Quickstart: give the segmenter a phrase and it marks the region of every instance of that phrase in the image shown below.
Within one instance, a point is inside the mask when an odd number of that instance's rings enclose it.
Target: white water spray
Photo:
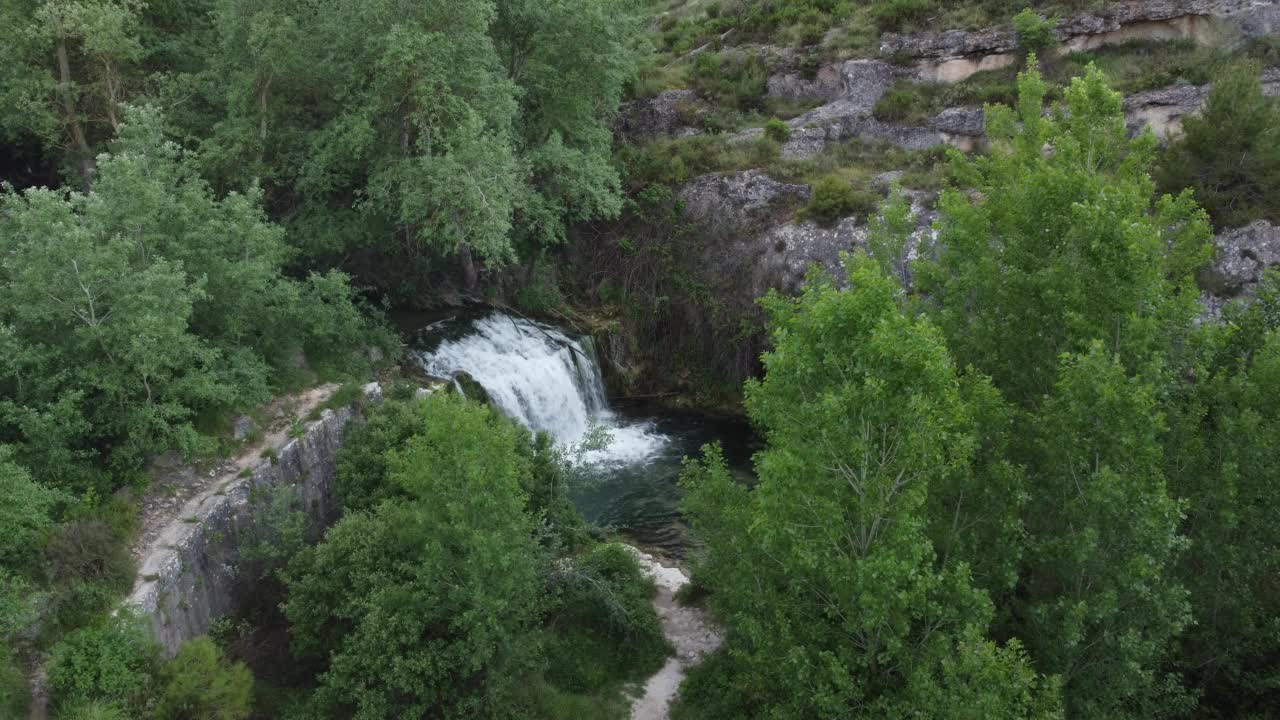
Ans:
[[[433,352],[417,354],[422,367],[431,375],[452,379],[465,371],[484,388],[496,408],[531,430],[548,433],[560,446],[579,444],[593,427],[603,427],[612,438],[605,449],[588,453],[585,459],[591,462],[618,464],[641,462],[659,452],[668,441],[648,423],[625,423],[609,410],[599,364],[589,341],[573,339],[552,327],[497,312],[472,322],[472,331],[459,339],[445,340]]]

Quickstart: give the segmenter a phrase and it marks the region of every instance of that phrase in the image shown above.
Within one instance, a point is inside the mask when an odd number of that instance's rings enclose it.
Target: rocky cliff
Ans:
[[[225,481],[214,479],[203,492],[189,500],[182,509],[144,548],[137,581],[126,605],[138,613],[167,656],[173,656],[183,643],[206,632],[214,619],[235,612],[251,588],[240,575],[239,529],[252,520],[254,508],[251,498],[256,490],[285,484],[296,487],[311,529],[319,531],[334,520],[337,510],[335,492],[336,456],[350,424],[357,415],[355,408],[346,407],[335,410],[324,410],[319,419],[306,425],[305,432]],[[365,388],[366,398],[380,400],[382,390],[373,383]]]

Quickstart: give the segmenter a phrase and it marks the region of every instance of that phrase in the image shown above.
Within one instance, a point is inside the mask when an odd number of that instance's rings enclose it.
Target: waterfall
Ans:
[[[492,404],[512,419],[533,430],[547,433],[562,447],[579,443],[593,427],[604,427],[611,439],[606,449],[587,454],[590,461],[610,463],[637,463],[660,451],[668,439],[655,431],[651,423],[625,423],[609,410],[599,363],[589,340],[571,338],[556,328],[498,312],[473,320],[465,333],[442,340],[434,350],[416,354],[425,372],[438,377],[455,378],[465,372],[486,391]]]

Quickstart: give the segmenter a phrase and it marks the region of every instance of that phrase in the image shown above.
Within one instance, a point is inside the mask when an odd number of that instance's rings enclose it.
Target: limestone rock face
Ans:
[[[840,254],[867,246],[866,217],[846,217],[829,226],[795,220],[787,209],[810,196],[809,187],[778,182],[756,170],[742,174],[704,176],[691,181],[680,193],[688,219],[706,228],[701,263],[710,282],[723,289],[725,300],[738,307],[748,307],[771,289],[790,294],[799,293],[810,266],[819,265],[841,283],[846,277]],[[929,233],[936,215],[933,210],[934,195],[928,193],[911,194],[918,227],[910,247],[912,256],[921,239]]]
[[[876,104],[902,74],[898,68],[879,60],[852,60],[825,67],[818,76],[825,79],[823,89],[829,96],[837,90],[835,78],[839,77],[838,94],[826,104],[789,121],[792,136],[782,149],[782,157],[789,159],[806,159],[820,154],[828,144],[857,139],[889,143],[908,149],[925,149],[945,142],[943,135],[929,128],[909,127],[882,122],[871,116]],[[755,129],[739,133],[734,139],[738,141],[750,141],[759,137],[762,131]]]
[[[1260,220],[1244,227],[1223,232],[1214,239],[1217,255],[1213,265],[1202,275],[1201,282],[1210,293],[1221,297],[1235,297],[1251,294],[1262,279],[1264,272],[1270,268],[1280,267],[1280,228],[1264,220]]]
[[[1098,46],[1081,38],[1117,33],[1132,27],[1127,37],[1105,38],[1102,44],[1137,39],[1139,35],[1158,36],[1172,33],[1193,39],[1209,39],[1197,37],[1203,30],[1188,20],[1181,24],[1169,22],[1185,18],[1211,18],[1228,19],[1233,30],[1248,37],[1274,32],[1280,19],[1276,3],[1265,0],[1131,0],[1111,3],[1094,11],[1061,20],[1054,29],[1057,39],[1072,49],[1087,49]],[[969,56],[1013,53],[1017,48],[1017,37],[1011,26],[1001,26],[972,31],[954,30],[913,34],[886,33],[881,40],[882,55],[936,60]]]
[[[683,122],[685,111],[697,109],[697,94],[692,90],[667,90],[653,97],[637,100],[627,103],[621,108],[616,131],[619,136],[633,142],[671,135],[685,136],[699,133],[696,129],[684,126]]]
[[[318,532],[334,520],[338,511],[335,486],[337,453],[357,412],[351,407],[323,411],[320,419],[309,424],[304,435],[290,440],[270,458],[264,458],[224,484],[215,484],[183,506],[181,514],[163,529],[141,558],[138,578],[127,602],[140,616],[167,656],[173,656],[184,642],[207,632],[212,621],[238,610],[247,593],[253,592],[248,579],[240,576],[239,532],[256,512],[250,496],[255,490],[282,485],[294,486],[311,529]],[[375,394],[365,390],[371,401],[381,399],[381,388]]]
[[[811,193],[810,186],[778,182],[758,169],[741,172],[700,176],[686,184],[679,192],[679,198],[684,204],[686,215],[696,221],[724,227],[750,226],[769,221],[791,206],[807,202]]]
[[[1183,122],[1187,116],[1199,113],[1208,97],[1211,89],[1210,85],[1197,86],[1184,83],[1134,94],[1125,98],[1124,107],[1127,125],[1131,134],[1135,134],[1148,126],[1162,141],[1175,138],[1182,133]],[[1265,68],[1262,74],[1261,81],[1264,95],[1268,97],[1280,97],[1280,68]]]

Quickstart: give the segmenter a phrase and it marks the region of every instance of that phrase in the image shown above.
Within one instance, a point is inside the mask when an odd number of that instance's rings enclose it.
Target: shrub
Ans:
[[[1018,45],[1024,54],[1042,54],[1056,42],[1054,30],[1056,24],[1053,20],[1043,18],[1031,8],[1026,8],[1013,17],[1013,23],[1018,39]]]
[[[60,720],[132,720],[132,716],[118,705],[101,701],[87,701],[78,703],[66,710],[62,711],[59,715]]]
[[[132,709],[141,708],[152,690],[159,663],[158,648],[132,618],[110,618],[97,625],[76,631],[54,646],[48,668],[48,683],[55,706],[61,708],[72,707],[84,702],[101,701]]]
[[[882,31],[899,31],[926,20],[928,16],[935,8],[932,0],[888,0],[876,5],[873,12],[877,25]]]
[[[866,215],[874,211],[879,201],[879,196],[870,192],[857,190],[847,181],[836,175],[829,175],[818,181],[813,190],[810,202],[803,212],[804,216],[821,224],[831,224],[844,217],[855,215]]]
[[[741,110],[760,107],[767,86],[768,70],[756,54],[703,52],[695,58],[692,70],[692,83],[703,95],[717,104],[728,106]]]
[[[25,717],[29,696],[26,678],[9,649],[0,645],[0,717],[10,717],[14,718]]]
[[[53,524],[51,514],[56,506],[67,498],[35,482],[26,470],[12,461],[12,449],[0,444],[0,566],[20,570],[29,569],[38,557],[39,548],[44,546],[48,534]]]
[[[336,487],[342,511],[346,513],[358,510],[370,509],[394,493],[386,481],[388,469],[388,453],[398,448],[425,428],[426,420],[422,404],[411,400],[386,400],[382,405],[372,408],[366,422],[354,428],[338,454],[336,462]]]
[[[184,644],[175,658],[166,664],[161,671],[162,686],[159,694],[156,715],[159,720],[241,720],[249,716],[252,708],[253,677],[242,663],[233,664],[226,661],[217,647],[208,637],[201,637]]]
[[[786,143],[790,138],[790,127],[780,119],[774,118],[767,122],[764,128],[765,137],[780,144]]]
[[[135,565],[124,540],[109,524],[99,518],[87,517],[74,520],[58,527],[53,533],[45,550],[47,572],[55,583],[73,583],[78,581],[97,582],[122,589],[127,588],[132,581]]]
[[[1185,135],[1170,147],[1157,170],[1156,177],[1162,191],[1176,193],[1189,186],[1193,191],[1196,199],[1219,227],[1235,227],[1262,218],[1280,223],[1280,111],[1262,92],[1259,67],[1252,62],[1226,67],[1216,78],[1202,115],[1185,119]]]
[[[894,86],[877,101],[873,111],[874,117],[887,122],[907,122],[916,117],[919,113],[922,98],[921,93],[914,88],[907,86]]]
[[[669,650],[651,601],[654,585],[642,572],[635,556],[621,544],[611,543],[598,546],[577,559],[560,574],[550,624],[556,630],[549,642],[547,678],[558,687],[579,692],[595,691],[615,682],[642,677],[660,667]]]

